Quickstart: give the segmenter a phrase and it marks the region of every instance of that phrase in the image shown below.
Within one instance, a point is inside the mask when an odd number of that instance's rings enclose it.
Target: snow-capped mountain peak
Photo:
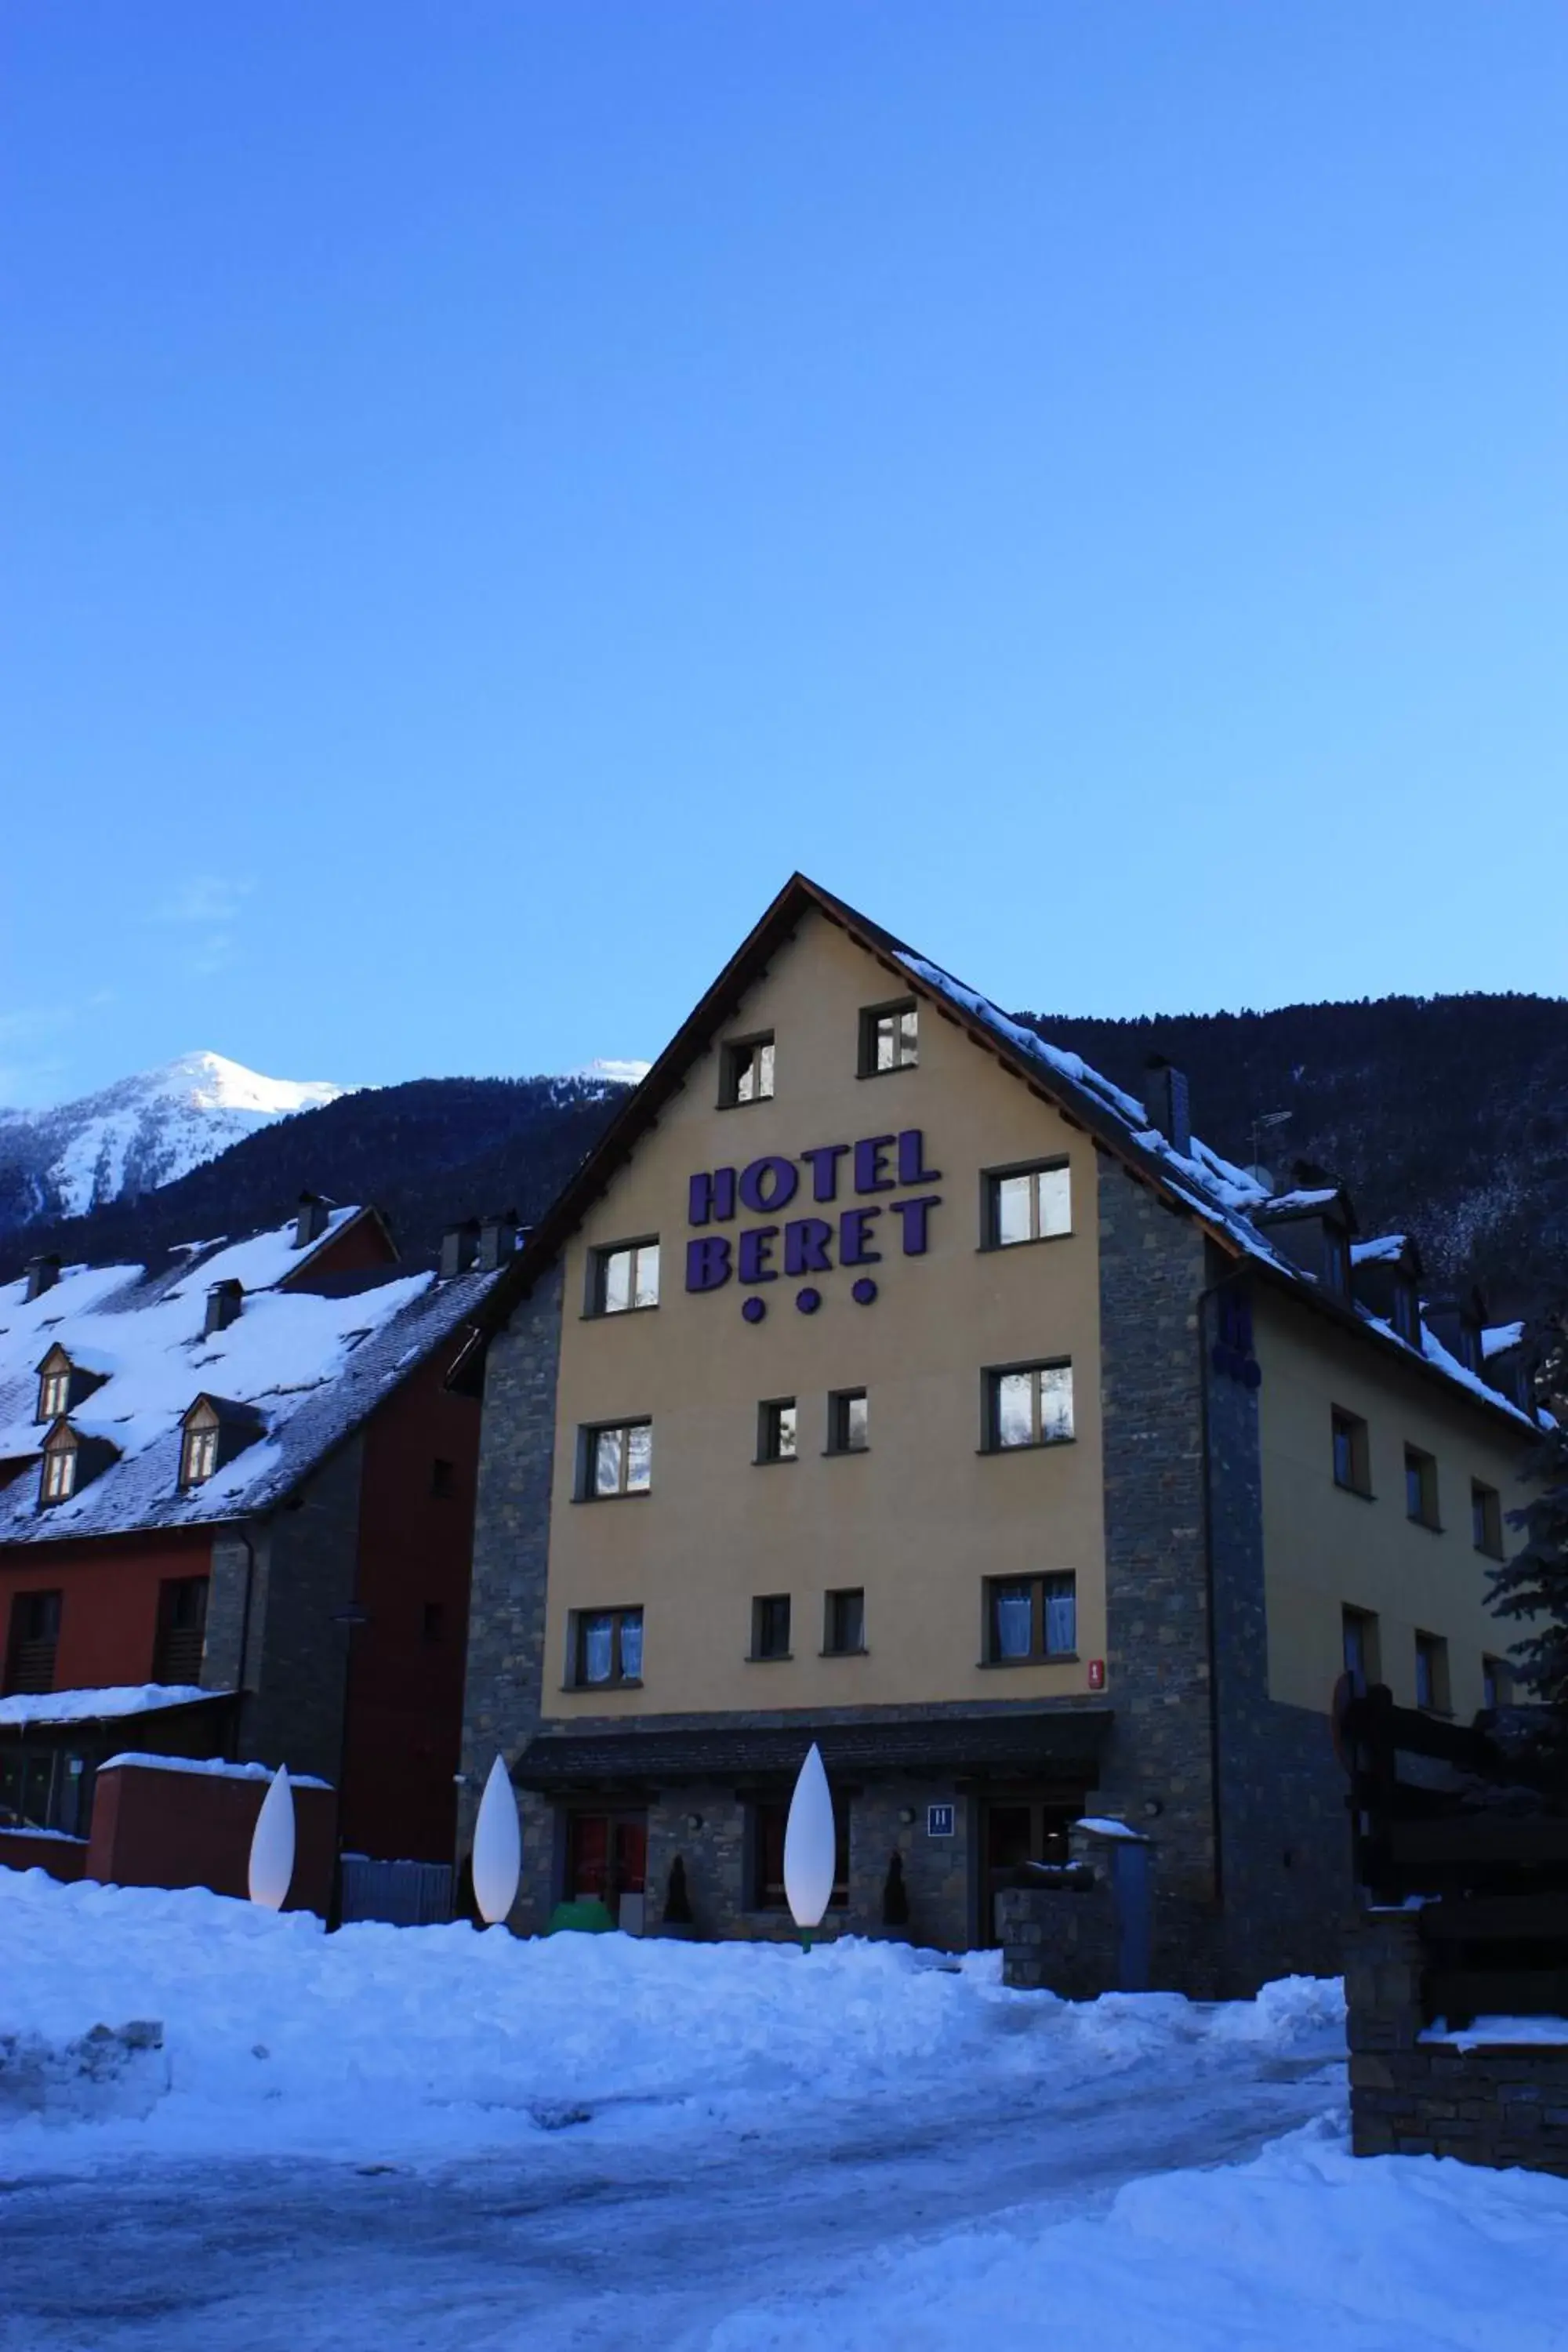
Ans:
[[[16,1222],[83,1213],[110,1200],[169,1184],[279,1118],[327,1104],[353,1089],[328,1081],[300,1082],[270,1078],[205,1049],[112,1084],[96,1093],[49,1109],[0,1113],[0,1192],[7,1197]]]

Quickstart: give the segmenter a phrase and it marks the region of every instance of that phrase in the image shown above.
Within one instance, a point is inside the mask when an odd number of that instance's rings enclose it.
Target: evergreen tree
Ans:
[[[1568,1335],[1560,1328],[1552,1335],[1541,1384],[1552,1405],[1556,1425],[1545,1434],[1525,1467],[1534,1487],[1531,1501],[1509,1519],[1524,1532],[1524,1544],[1513,1557],[1490,1571],[1489,1604],[1500,1618],[1530,1621],[1530,1630],[1513,1644],[1511,1654],[1538,1701],[1549,1707],[1568,1733]]]
[[[907,1889],[904,1883],[902,1855],[896,1850],[891,1853],[884,1885],[882,1906],[882,1923],[889,1927],[905,1927],[909,1924],[910,1913]]]

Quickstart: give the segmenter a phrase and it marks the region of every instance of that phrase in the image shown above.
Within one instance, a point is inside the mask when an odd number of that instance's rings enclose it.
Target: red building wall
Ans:
[[[480,1417],[479,1400],[448,1391],[444,1381],[462,1342],[458,1334],[408,1379],[373,1418],[365,1430],[356,1599],[367,1617],[353,1633],[342,1812],[342,1846],[381,1859],[450,1860],[454,1849],[470,1564]],[[450,1493],[437,1492],[436,1462],[450,1465]]]
[[[152,1530],[137,1535],[12,1547],[0,1556],[0,1649],[10,1641],[13,1599],[18,1592],[59,1591],[63,1599],[54,1676],[55,1689],[141,1685],[153,1680],[160,1587],[163,1580],[210,1574],[211,1530]]]

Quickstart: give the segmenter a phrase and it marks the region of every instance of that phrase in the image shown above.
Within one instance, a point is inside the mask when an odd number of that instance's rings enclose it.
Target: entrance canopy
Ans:
[[[770,1727],[658,1727],[540,1734],[529,1741],[513,1767],[512,1779],[519,1787],[542,1791],[626,1783],[660,1784],[795,1774],[814,1740],[828,1770],[858,1778],[985,1775],[1011,1772],[1093,1780],[1115,1717],[1110,1706],[1075,1707],[964,1714],[947,1709],[930,1717],[890,1708],[880,1717],[837,1722],[806,1718]]]

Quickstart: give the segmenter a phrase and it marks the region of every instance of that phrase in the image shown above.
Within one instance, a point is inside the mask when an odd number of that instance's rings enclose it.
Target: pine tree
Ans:
[[[1490,1571],[1489,1600],[1499,1618],[1529,1621],[1530,1630],[1512,1645],[1511,1654],[1536,1700],[1550,1708],[1568,1731],[1568,1336],[1560,1328],[1552,1334],[1541,1383],[1554,1410],[1555,1426],[1545,1434],[1525,1467],[1533,1488],[1531,1502],[1509,1518],[1524,1532],[1524,1543],[1514,1556]]]

